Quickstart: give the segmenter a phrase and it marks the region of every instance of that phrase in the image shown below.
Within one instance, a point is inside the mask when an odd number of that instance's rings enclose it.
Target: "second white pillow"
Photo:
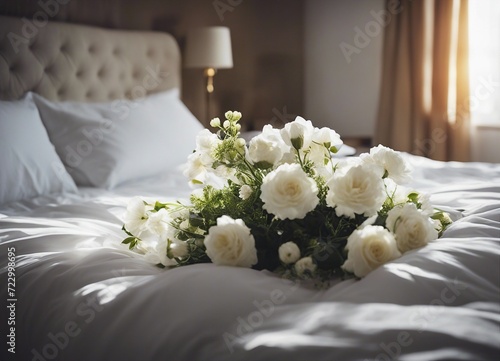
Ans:
[[[140,100],[120,100],[104,103],[51,102],[36,94],[34,98],[51,141],[55,146],[57,152],[77,185],[111,189],[127,181],[152,176],[184,162],[195,147],[195,137],[203,127],[182,102],[179,98],[177,88],[169,91],[152,95]]]

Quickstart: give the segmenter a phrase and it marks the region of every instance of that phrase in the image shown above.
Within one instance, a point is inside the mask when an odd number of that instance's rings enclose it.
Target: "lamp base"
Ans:
[[[212,94],[214,91],[214,84],[213,79],[217,71],[215,68],[206,68],[204,71],[204,75],[206,78],[206,102],[205,106],[206,120],[208,123],[212,119],[211,104],[211,100]]]

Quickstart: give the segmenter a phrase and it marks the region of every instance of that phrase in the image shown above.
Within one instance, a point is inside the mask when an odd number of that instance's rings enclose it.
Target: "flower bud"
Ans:
[[[233,111],[232,118],[232,120],[237,121],[241,119],[242,115],[241,113],[237,111]]]
[[[238,138],[236,141],[236,145],[239,147],[243,147],[247,144],[246,143],[245,139],[241,138]]]
[[[210,121],[210,125],[215,128],[220,127],[221,123],[219,118],[217,117],[215,118],[214,118]]]
[[[225,118],[229,120],[231,120],[233,116],[233,112],[231,111],[227,111],[225,114]]]
[[[225,122],[224,120],[223,127],[226,129],[230,128],[231,124],[229,120],[226,120]]]

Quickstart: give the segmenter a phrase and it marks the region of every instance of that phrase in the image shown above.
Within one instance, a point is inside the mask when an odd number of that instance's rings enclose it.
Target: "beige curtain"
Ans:
[[[394,149],[426,156],[434,159],[468,161],[470,157],[469,125],[470,121],[468,73],[468,24],[467,17],[468,5],[467,0],[400,0],[395,6],[395,1],[387,0],[387,10],[392,16],[385,29],[381,93],[375,139],[375,144],[381,143]]]

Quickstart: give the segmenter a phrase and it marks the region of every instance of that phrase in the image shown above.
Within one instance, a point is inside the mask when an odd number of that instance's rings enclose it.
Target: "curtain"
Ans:
[[[384,38],[382,80],[375,139],[376,144],[380,143],[395,149],[446,161],[451,160],[466,161],[470,160],[470,122],[468,68],[468,41],[467,0],[387,0],[386,12],[392,16],[387,22]]]

